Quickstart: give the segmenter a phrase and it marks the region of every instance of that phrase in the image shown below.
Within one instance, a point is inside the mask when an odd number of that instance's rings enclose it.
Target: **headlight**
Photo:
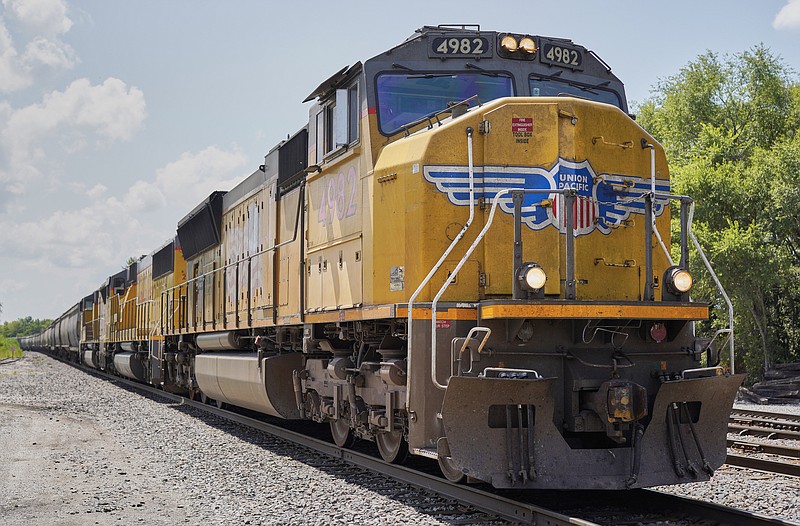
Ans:
[[[510,52],[515,52],[518,48],[518,43],[516,38],[510,35],[505,35],[501,40],[500,45],[505,49]]]
[[[536,43],[531,37],[525,37],[520,40],[519,45],[519,49],[527,53],[531,54],[535,54],[537,51]]]
[[[546,282],[546,275],[543,269],[536,263],[524,263],[519,270],[517,276],[521,286],[525,289],[534,292],[541,290],[544,286]]]
[[[689,292],[693,285],[693,279],[690,273],[686,270],[676,267],[670,272],[667,286],[672,289],[674,293],[683,294]]]

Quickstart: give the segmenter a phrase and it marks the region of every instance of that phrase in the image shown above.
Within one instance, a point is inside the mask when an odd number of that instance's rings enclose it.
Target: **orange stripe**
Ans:
[[[708,307],[704,305],[631,305],[586,303],[582,304],[554,304],[539,304],[517,305],[510,304],[488,305],[481,307],[481,318],[486,319],[513,318],[549,318],[553,319],[568,318],[587,318],[592,319],[611,318],[663,320],[668,319],[698,320],[708,318]]]
[[[452,308],[445,311],[439,311],[437,308],[437,320],[449,320],[453,321],[466,320],[472,321],[477,320],[477,309],[459,308]],[[413,320],[432,320],[431,308],[413,308]],[[408,318],[408,308],[397,308],[397,318]]]

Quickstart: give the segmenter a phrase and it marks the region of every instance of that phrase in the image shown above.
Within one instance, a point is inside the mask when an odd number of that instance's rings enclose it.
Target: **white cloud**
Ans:
[[[785,29],[791,29],[800,28],[800,0],[788,0],[788,2],[778,13],[773,21],[773,27],[778,30]]]
[[[29,87],[44,73],[73,68],[78,61],[77,55],[71,47],[58,38],[70,30],[72,23],[66,14],[66,4],[61,0],[2,0],[7,20],[0,18],[0,93],[9,93]],[[14,23],[12,28],[16,34],[24,33],[30,38],[21,54],[14,43],[14,38],[6,25],[6,21]]]
[[[51,35],[59,35],[68,32],[72,25],[72,21],[68,17],[66,13],[67,9],[65,2],[61,0],[3,0],[3,5],[9,14],[23,25],[36,32]]]
[[[73,81],[64,91],[54,91],[44,96],[41,103],[34,104],[18,109],[0,105],[0,186],[18,193],[41,173],[40,165],[46,157],[43,143],[54,138],[66,152],[76,152],[92,142],[101,146],[116,141],[130,139],[141,127],[146,115],[146,106],[143,92],[135,87],[130,87],[118,79],[110,78],[98,85],[92,85],[87,78]]]
[[[178,218],[188,212],[214,190],[228,190],[242,179],[242,169],[248,162],[241,149],[234,145],[227,149],[211,146],[196,152],[185,152],[177,159],[156,170],[151,179],[134,182],[118,199],[105,185],[99,183],[89,188],[76,185],[69,190],[90,200],[86,206],[53,211],[37,219],[18,219],[12,214],[0,215],[0,244],[3,248],[0,265],[8,275],[22,276],[14,282],[0,280],[0,296],[13,299],[7,302],[8,312],[32,313],[38,316],[56,316],[84,295],[91,293],[109,275],[123,268],[128,257],[151,253],[174,234]],[[48,297],[47,307],[52,312],[42,312],[43,306],[29,299],[47,293]],[[20,295],[20,283],[31,294]],[[25,278],[25,276],[46,276],[41,279]],[[57,290],[46,284],[60,283]]]
[[[92,200],[87,206],[71,210],[57,210],[40,219],[32,221],[16,221],[8,214],[5,220],[0,219],[0,243],[4,255],[27,267],[58,268],[82,268],[87,274],[97,268],[107,269],[109,273],[123,264],[128,256],[149,253],[174,233],[177,221],[169,212],[179,211],[186,214],[213,190],[228,190],[241,179],[241,168],[246,162],[246,156],[236,146],[227,152],[213,145],[199,152],[182,154],[179,159],[157,170],[153,181],[136,181],[120,198],[107,195],[107,188],[99,183],[83,193]],[[166,224],[168,215],[175,224]]]
[[[77,60],[74,50],[68,45],[41,37],[37,37],[27,44],[25,51],[21,58],[23,63],[28,70],[31,71],[39,67],[45,67],[55,69],[69,69],[73,68]]]
[[[131,228],[124,222],[128,219],[118,200],[111,198],[94,203],[82,209],[69,211],[57,211],[39,221],[15,223],[10,221],[0,224],[0,242],[10,249],[10,253],[23,260],[51,260],[55,266],[80,267],[94,260],[110,265],[113,261],[112,256],[116,247],[113,234],[116,229]]]
[[[228,190],[242,179],[241,171],[247,161],[246,155],[239,149],[235,147],[229,152],[214,146],[210,146],[196,153],[184,152],[178,159],[157,170],[155,180],[151,182],[140,181],[134,184],[125,195],[124,200],[125,206],[134,211],[150,211],[168,205],[172,208],[188,212],[214,190]]]
[[[156,181],[168,199],[173,200],[185,195],[192,207],[214,190],[228,190],[241,180],[241,170],[247,162],[247,157],[240,149],[235,148],[231,151],[222,150],[215,146],[210,146],[195,154],[185,153],[181,155],[179,159],[158,170]]]
[[[88,197],[94,200],[97,200],[103,197],[108,189],[105,185],[100,184],[95,184],[87,193]]]
[[[10,92],[25,88],[30,85],[32,81],[28,73],[21,63],[18,53],[13,44],[12,38],[7,28],[0,18],[0,92]]]

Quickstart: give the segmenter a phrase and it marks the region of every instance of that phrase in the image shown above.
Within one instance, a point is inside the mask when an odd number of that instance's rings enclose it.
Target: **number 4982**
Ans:
[[[340,220],[355,215],[357,210],[357,186],[358,182],[355,168],[351,167],[347,173],[341,172],[336,176],[330,176],[322,185],[322,194],[318,214],[318,223],[328,224],[332,223],[334,216]]]

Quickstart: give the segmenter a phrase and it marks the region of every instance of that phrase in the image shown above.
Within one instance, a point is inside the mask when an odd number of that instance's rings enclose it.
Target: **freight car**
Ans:
[[[209,401],[239,406],[286,419],[308,419],[329,425],[335,443],[347,447],[356,439],[373,440],[386,462],[402,462],[409,453],[437,459],[445,476],[455,481],[470,477],[501,487],[622,489],[708,479],[724,461],[727,416],[742,378],[722,370],[718,349],[728,343],[733,358],[732,328],[703,339],[695,335],[695,322],[709,318],[709,305],[690,301],[691,198],[672,195],[664,149],[629,116],[623,84],[595,53],[569,40],[483,30],[468,26],[422,27],[403,43],[370,59],[341,69],[311,92],[308,124],[267,153],[263,164],[232,190],[212,193],[177,224],[177,233],[156,251],[111,277],[41,335],[22,342],[25,348],[49,347],[86,364]],[[675,261],[671,253],[671,211],[680,211],[680,235]]]

